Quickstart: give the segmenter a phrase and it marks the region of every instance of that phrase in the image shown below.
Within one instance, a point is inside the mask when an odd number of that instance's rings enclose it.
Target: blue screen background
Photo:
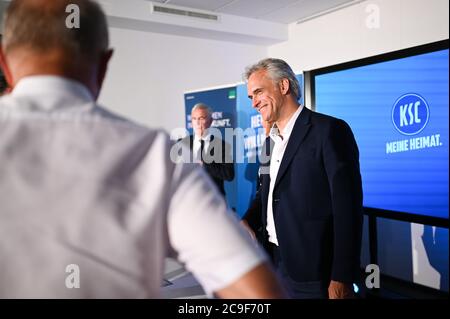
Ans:
[[[448,218],[448,199],[449,159],[448,155],[449,113],[449,56],[448,49],[320,75],[315,78],[316,111],[343,119],[351,126],[360,150],[360,161],[364,195],[364,206],[369,207],[444,218]],[[423,130],[412,136],[407,136],[398,131],[393,124],[392,111],[395,102],[403,95],[410,93],[418,94],[425,99],[429,107],[429,121]],[[386,154],[386,143],[420,137],[435,135],[440,134],[440,145],[435,147]]]

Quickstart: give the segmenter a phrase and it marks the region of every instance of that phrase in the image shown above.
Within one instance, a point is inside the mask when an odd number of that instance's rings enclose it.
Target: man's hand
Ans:
[[[214,293],[220,298],[226,299],[230,298],[235,299],[268,299],[289,298],[283,287],[279,282],[277,277],[273,270],[272,266],[268,263],[264,263],[257,266],[232,283],[228,286]]]
[[[329,299],[351,299],[355,297],[353,292],[352,285],[352,284],[345,283],[334,281],[332,280],[328,288]]]
[[[203,166],[204,165],[203,161],[199,160],[194,160],[193,162],[200,165],[201,166]]]

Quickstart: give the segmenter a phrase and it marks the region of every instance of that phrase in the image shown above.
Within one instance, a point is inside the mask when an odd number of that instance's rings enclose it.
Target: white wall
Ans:
[[[400,49],[449,38],[449,0],[373,0],[363,2],[329,14],[298,24],[290,24],[289,29],[289,40],[280,44],[271,46],[268,51],[270,56],[284,59],[298,72],[341,63]],[[376,17],[376,9],[379,13],[379,28],[367,28],[367,22],[373,22]]]
[[[183,93],[186,91],[238,82],[242,80],[241,76],[246,66],[268,55],[267,48],[262,46],[248,45],[228,42],[144,32],[125,29],[110,28],[111,45],[115,50],[100,98],[99,102],[112,110],[139,122],[154,127],[161,127],[168,130],[178,127],[184,127],[184,100]]]
[[[184,91],[238,82],[245,66],[267,56],[272,56],[286,59],[297,72],[335,64],[412,46],[448,38],[449,0],[374,0],[361,3],[299,24],[289,25],[289,41],[268,47],[139,31],[127,29],[110,28],[112,46],[116,49],[99,102],[119,113],[151,126],[164,128],[168,130],[184,126],[184,106],[183,95]],[[377,4],[380,14],[380,28],[370,29],[365,24],[370,14],[366,10],[369,4]]]

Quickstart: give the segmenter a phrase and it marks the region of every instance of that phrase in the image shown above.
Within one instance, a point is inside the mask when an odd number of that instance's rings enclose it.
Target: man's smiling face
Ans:
[[[272,80],[266,70],[260,70],[251,74],[248,80],[247,88],[248,90],[248,96],[252,101],[252,106],[258,110],[265,121],[272,122],[276,122],[279,118],[281,109],[284,99],[284,97],[281,91],[279,84]]]

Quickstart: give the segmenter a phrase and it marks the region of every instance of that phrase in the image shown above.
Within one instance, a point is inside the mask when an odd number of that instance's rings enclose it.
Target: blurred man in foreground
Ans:
[[[104,14],[95,2],[87,0],[13,0],[7,10],[0,58],[5,75],[13,91],[0,99],[0,233],[3,239],[0,245],[0,298],[145,298],[158,297],[162,279],[164,258],[172,251],[194,273],[207,292],[225,298],[274,298],[283,296],[279,286],[265,259],[227,211],[223,200],[205,174],[193,165],[175,164],[168,158],[171,144],[165,133],[140,126],[112,114],[95,104],[113,51],[108,49],[108,31]],[[67,22],[67,9],[79,8],[80,27],[71,27]]]

